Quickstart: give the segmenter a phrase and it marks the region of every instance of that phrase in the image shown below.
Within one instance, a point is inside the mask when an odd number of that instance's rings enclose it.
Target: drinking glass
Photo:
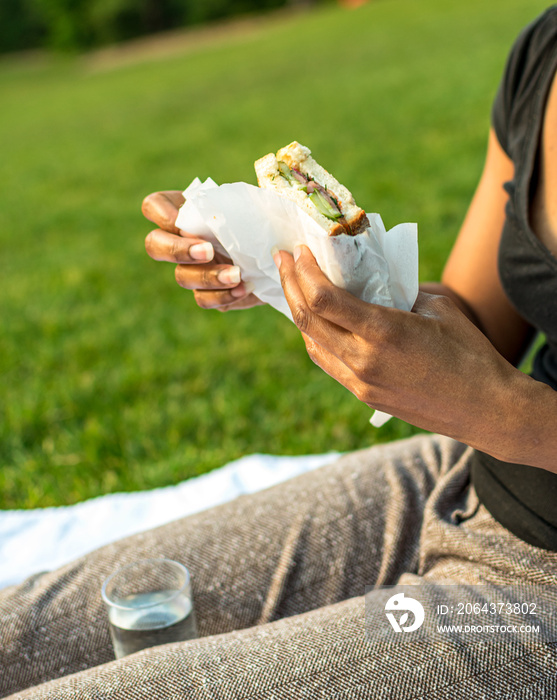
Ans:
[[[118,659],[146,648],[162,644],[197,638],[197,628],[191,593],[190,576],[186,566],[166,558],[139,560],[116,571],[107,578],[102,587],[101,594],[107,608],[110,631],[116,658]]]

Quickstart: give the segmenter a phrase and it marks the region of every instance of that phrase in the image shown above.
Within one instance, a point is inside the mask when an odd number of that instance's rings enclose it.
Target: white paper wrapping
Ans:
[[[186,200],[177,217],[176,226],[185,232],[211,242],[217,251],[226,253],[241,270],[242,281],[253,284],[253,294],[293,320],[280,283],[280,277],[271,253],[276,249],[292,252],[296,244],[305,244],[310,248],[320,268],[333,284],[348,291],[364,301],[409,311],[415,302],[418,292],[418,259],[417,224],[405,223],[386,231],[379,214],[368,214],[370,225],[366,231],[356,236],[328,236],[316,221],[289,199],[277,195],[274,191],[239,182],[219,186],[209,178],[203,184],[197,177],[184,192]],[[378,427],[389,417],[377,411],[371,421]]]

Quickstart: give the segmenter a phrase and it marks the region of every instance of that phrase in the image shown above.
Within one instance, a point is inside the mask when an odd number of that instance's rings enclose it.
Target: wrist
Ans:
[[[538,467],[557,473],[557,432],[555,426],[557,419],[557,392],[547,385],[538,381],[518,370],[513,370],[511,379],[506,385],[506,398],[507,406],[504,435],[505,439],[501,450],[493,450],[493,456],[504,461]]]

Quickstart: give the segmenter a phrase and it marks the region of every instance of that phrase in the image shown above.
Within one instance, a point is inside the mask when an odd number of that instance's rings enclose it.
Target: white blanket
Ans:
[[[0,588],[19,583],[29,575],[54,569],[103,545],[129,535],[155,527],[184,516],[230,500],[242,494],[255,492],[335,460],[339,453],[290,457],[255,454],[239,459],[209,473],[183,482],[177,485],[143,492],[111,494],[71,506],[29,510],[0,511]]]

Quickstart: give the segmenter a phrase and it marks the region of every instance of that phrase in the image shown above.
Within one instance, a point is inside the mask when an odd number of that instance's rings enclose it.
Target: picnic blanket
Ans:
[[[155,527],[184,516],[230,500],[242,494],[255,492],[335,460],[339,452],[298,457],[255,454],[236,460],[208,473],[174,485],[149,491],[110,494],[70,506],[52,507],[41,509],[0,511],[0,588],[16,584],[33,574],[54,569],[103,545],[129,535]]]

